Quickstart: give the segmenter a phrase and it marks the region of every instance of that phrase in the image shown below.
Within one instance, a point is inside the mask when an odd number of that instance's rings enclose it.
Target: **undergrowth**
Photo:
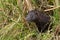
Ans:
[[[0,0],[0,40],[52,40],[53,37],[54,37],[54,34],[57,25],[58,26],[60,24],[60,14],[59,14],[60,12],[59,12],[60,11],[59,8],[53,9],[53,16],[51,16],[53,18],[53,22],[52,23],[53,23],[53,26],[52,26],[53,28],[51,30],[47,30],[47,32],[44,33],[39,33],[36,26],[34,23],[31,23],[30,24],[26,22],[25,17],[27,15],[27,11],[28,9],[26,8],[27,7],[26,4],[24,4],[24,0]],[[40,2],[38,0],[33,0],[31,2],[34,8],[40,9],[40,10],[43,9],[41,8],[41,2],[43,6],[44,3],[42,1]],[[49,5],[51,3],[53,4],[54,3],[54,1],[56,1],[56,0],[50,0],[48,1],[49,2]],[[55,6],[58,7],[59,5],[57,4],[57,5],[55,5],[57,3],[55,2],[55,4],[51,6]],[[50,31],[53,31],[50,33]],[[58,0],[57,0],[58,1]],[[45,2],[46,3],[46,2]],[[46,5],[46,4],[45,4]],[[58,5],[58,6],[57,5]],[[53,39],[54,40],[54,39]]]

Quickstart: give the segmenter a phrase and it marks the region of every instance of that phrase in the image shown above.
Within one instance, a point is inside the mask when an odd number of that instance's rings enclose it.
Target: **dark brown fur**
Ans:
[[[50,23],[50,16],[45,14],[44,12],[36,10],[31,10],[33,11],[29,11],[27,16],[26,19],[28,22],[34,22],[37,26],[38,30],[41,32],[42,30],[42,32],[46,30],[46,28],[47,30]]]

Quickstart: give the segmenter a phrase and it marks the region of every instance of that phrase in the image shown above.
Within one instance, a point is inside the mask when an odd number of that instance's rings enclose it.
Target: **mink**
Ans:
[[[26,21],[30,22],[34,22],[36,25],[39,31],[40,32],[44,32],[47,28],[48,30],[49,25],[51,21],[49,20],[51,19],[49,15],[45,15],[47,14],[42,11],[34,10],[30,10],[32,11],[29,11],[26,17]]]

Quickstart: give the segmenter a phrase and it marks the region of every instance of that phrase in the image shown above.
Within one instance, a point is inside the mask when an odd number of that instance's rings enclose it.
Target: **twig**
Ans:
[[[59,8],[60,8],[60,6],[58,6],[53,8],[45,10],[43,11],[48,11],[53,10]]]

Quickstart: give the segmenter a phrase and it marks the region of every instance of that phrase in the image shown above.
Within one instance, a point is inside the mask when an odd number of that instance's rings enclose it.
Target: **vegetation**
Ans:
[[[60,4],[59,3],[60,1],[59,0],[49,0],[47,1],[47,0],[44,1],[43,0],[0,0],[0,40],[58,40],[59,39],[59,35],[56,36],[54,36],[55,35],[56,29],[57,27],[60,27],[59,25],[60,25]],[[43,9],[43,11],[47,12],[51,10],[53,11],[53,16],[50,17],[53,18],[53,22],[52,22],[53,23],[53,26],[52,26],[53,28],[51,30],[47,30],[47,32],[42,33],[41,32],[39,33],[38,30],[35,24],[31,22],[31,23],[28,23],[25,19],[26,16],[28,11],[32,9],[35,9],[35,8],[39,10],[42,10],[42,7],[44,8],[44,7],[46,7],[46,9]],[[58,34],[60,32],[59,30],[57,31]],[[47,7],[47,6],[49,6]],[[49,8],[48,8],[49,7]],[[50,12],[51,13],[51,12]],[[59,31],[59,32],[58,31]]]

